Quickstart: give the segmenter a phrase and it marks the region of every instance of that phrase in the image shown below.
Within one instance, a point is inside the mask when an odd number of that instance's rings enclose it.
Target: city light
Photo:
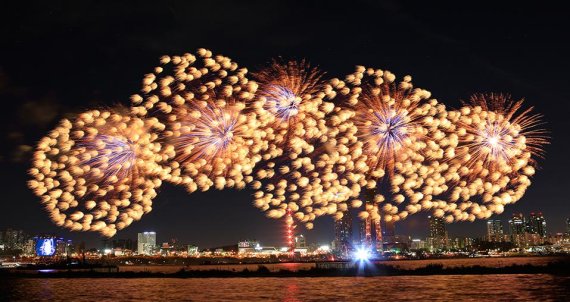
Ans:
[[[370,252],[368,249],[364,248],[358,248],[354,254],[355,260],[360,262],[367,261],[370,259]]]

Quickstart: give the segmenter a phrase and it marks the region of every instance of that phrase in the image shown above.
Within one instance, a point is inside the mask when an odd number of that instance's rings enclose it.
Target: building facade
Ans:
[[[334,245],[334,252],[341,257],[345,258],[349,257],[352,250],[352,241],[353,233],[352,229],[353,227],[352,222],[352,218],[350,212],[346,212],[340,220],[335,221],[334,230],[335,234]]]
[[[531,234],[536,234],[543,238],[546,238],[546,222],[544,217],[542,213],[538,212],[538,213],[531,212],[529,218],[529,220],[527,224],[527,232]]]
[[[486,224],[487,228],[487,235],[486,237],[487,241],[494,242],[501,242],[505,241],[504,234],[503,225],[501,220],[488,220]]]
[[[156,233],[154,232],[144,232],[142,233],[138,233],[137,250],[138,254],[141,255],[153,255],[156,249]]]
[[[448,245],[448,236],[447,232],[443,218],[439,218],[434,216],[428,216],[429,224],[429,229],[428,246],[431,251],[438,251],[442,250],[447,249]]]

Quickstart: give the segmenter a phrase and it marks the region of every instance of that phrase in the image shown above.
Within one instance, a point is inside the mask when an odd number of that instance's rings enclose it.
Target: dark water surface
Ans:
[[[565,277],[546,275],[451,275],[449,276],[419,276],[312,278],[220,278],[186,279],[165,278],[131,279],[105,278],[55,279],[41,278],[35,279],[29,278],[0,280],[1,300],[10,301],[290,301],[420,301],[431,300],[442,301],[570,301],[570,277]]]

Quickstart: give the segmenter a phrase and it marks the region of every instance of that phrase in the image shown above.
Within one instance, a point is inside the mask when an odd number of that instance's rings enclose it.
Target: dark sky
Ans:
[[[100,238],[97,234],[69,233],[53,225],[32,193],[26,188],[29,148],[65,115],[94,107],[128,103],[129,96],[138,92],[143,75],[151,71],[162,54],[182,54],[203,47],[228,56],[251,70],[278,56],[308,60],[324,69],[332,77],[342,77],[353,70],[355,64],[390,70],[400,77],[409,74],[413,76],[415,86],[430,90],[433,96],[450,107],[457,107],[461,100],[476,92],[507,92],[518,98],[526,98],[526,103],[544,115],[553,140],[527,194],[515,205],[507,207],[501,218],[505,220],[514,212],[543,211],[551,232],[563,231],[565,218],[570,216],[567,192],[570,188],[569,160],[570,98],[570,41],[567,9],[543,2],[530,5],[485,4],[479,1],[455,1],[436,7],[430,2],[354,1],[334,5],[331,1],[300,2],[256,1],[240,4],[235,1],[157,1],[155,5],[123,1],[39,1],[35,4],[17,0],[0,11],[0,101],[2,105],[0,148],[0,229],[8,227],[21,228],[31,233],[52,232],[96,246]],[[256,238],[267,244],[282,244],[279,234],[283,222],[268,219],[252,205],[251,191],[213,191],[188,195],[183,189],[164,185],[154,203],[153,211],[125,230],[118,233],[117,238],[135,238],[137,231],[156,230],[160,243],[176,236],[181,242],[192,242],[204,247],[235,243],[238,239]],[[304,231],[310,243],[332,241],[332,219],[321,218],[313,231]],[[425,236],[427,223],[423,214],[397,224],[397,232]],[[474,222],[449,225],[450,235],[481,236],[484,231],[484,223]]]

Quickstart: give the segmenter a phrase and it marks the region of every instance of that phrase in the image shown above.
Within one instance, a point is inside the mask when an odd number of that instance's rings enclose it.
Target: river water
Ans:
[[[289,302],[306,301],[488,301],[570,301],[570,277],[563,277],[547,275],[450,275],[448,276],[426,276],[295,278],[204,278],[200,279],[148,278],[143,279],[91,278],[66,279],[60,278],[28,278],[0,280],[0,300],[13,301],[181,301],[285,301]]]

